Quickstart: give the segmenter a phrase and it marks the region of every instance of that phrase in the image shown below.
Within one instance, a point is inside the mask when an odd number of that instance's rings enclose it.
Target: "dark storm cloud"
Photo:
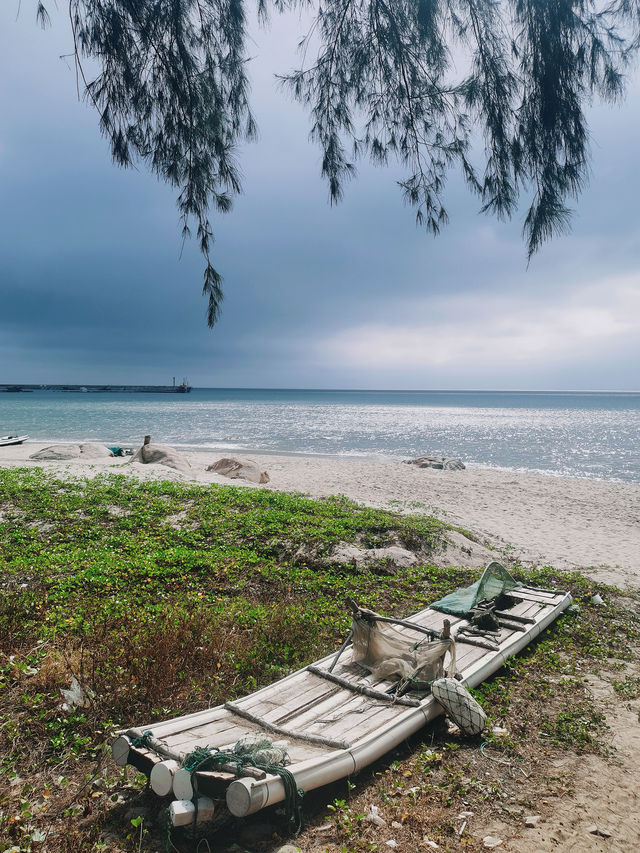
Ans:
[[[260,142],[240,150],[245,192],[230,215],[215,221],[215,263],[225,277],[223,316],[213,333],[206,328],[200,286],[203,261],[191,241],[182,250],[174,194],[142,170],[124,172],[112,166],[94,114],[74,99],[74,73],[58,56],[70,48],[65,25],[42,34],[24,11],[17,23],[4,9],[0,37],[7,84],[1,94],[0,179],[3,201],[0,217],[0,335],[1,381],[152,382],[185,372],[198,385],[414,387],[544,385],[630,387],[637,383],[629,366],[638,355],[629,316],[637,307],[640,265],[634,142],[640,129],[637,89],[622,110],[598,109],[594,114],[594,178],[580,201],[572,235],[546,246],[527,269],[519,222],[503,224],[477,214],[479,203],[453,178],[446,194],[452,222],[436,240],[418,230],[395,182],[403,173],[359,164],[359,178],[347,187],[344,203],[332,209],[319,176],[320,155],[308,142],[308,119],[273,84],[271,70],[287,70],[293,62],[280,59],[282,42],[295,43],[300,25],[276,23],[269,36],[255,37],[254,103],[261,132]],[[523,359],[505,356],[519,343]]]

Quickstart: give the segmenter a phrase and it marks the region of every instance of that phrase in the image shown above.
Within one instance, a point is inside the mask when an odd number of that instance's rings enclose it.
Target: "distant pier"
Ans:
[[[170,385],[127,385],[93,384],[86,385],[74,384],[0,384],[0,392],[12,393],[42,391],[90,393],[132,393],[183,394],[191,392],[192,388],[185,379],[182,383]]]

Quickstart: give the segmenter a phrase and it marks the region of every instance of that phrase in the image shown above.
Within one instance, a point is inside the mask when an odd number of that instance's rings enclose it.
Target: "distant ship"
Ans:
[[[176,393],[189,393],[192,389],[188,381],[187,377],[183,377],[181,384],[176,385],[176,380],[173,376],[173,384],[171,390]]]

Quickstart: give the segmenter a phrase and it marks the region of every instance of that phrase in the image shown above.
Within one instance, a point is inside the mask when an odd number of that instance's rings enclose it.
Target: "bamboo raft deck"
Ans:
[[[262,735],[274,741],[285,741],[291,763],[286,768],[293,774],[298,788],[309,790],[349,776],[384,755],[443,711],[432,695],[410,693],[398,698],[388,693],[397,683],[397,679],[376,681],[363,667],[352,662],[352,646],[346,647],[335,666],[336,652],[247,696],[207,710],[122,732],[112,746],[115,763],[132,765],[150,777],[153,790],[162,795],[171,795],[177,800],[189,800],[194,794],[192,775],[180,766],[182,759],[199,747],[230,751],[239,740]],[[522,650],[565,610],[572,600],[568,593],[522,586],[508,594],[516,603],[502,615],[500,631],[489,640],[457,633],[469,627],[469,621],[427,608],[407,618],[405,622],[440,633],[447,618],[456,637],[457,667],[463,685],[474,688],[502,666],[506,659]],[[286,799],[282,777],[249,767],[241,778],[225,769],[196,772],[197,792],[213,798],[225,798],[230,813],[240,818]],[[424,639],[424,635],[405,624],[395,628],[410,639]],[[134,746],[136,736],[149,729],[153,733],[144,746]]]

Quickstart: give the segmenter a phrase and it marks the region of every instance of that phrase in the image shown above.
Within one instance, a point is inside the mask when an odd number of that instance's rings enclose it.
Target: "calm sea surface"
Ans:
[[[152,434],[152,441],[186,447],[337,456],[378,456],[404,458],[433,453],[459,457],[468,464],[576,476],[640,482],[640,393],[578,392],[434,392],[195,389],[187,395],[52,392],[0,393],[0,433],[28,433],[33,440],[59,442],[86,440],[138,446],[145,434]]]

